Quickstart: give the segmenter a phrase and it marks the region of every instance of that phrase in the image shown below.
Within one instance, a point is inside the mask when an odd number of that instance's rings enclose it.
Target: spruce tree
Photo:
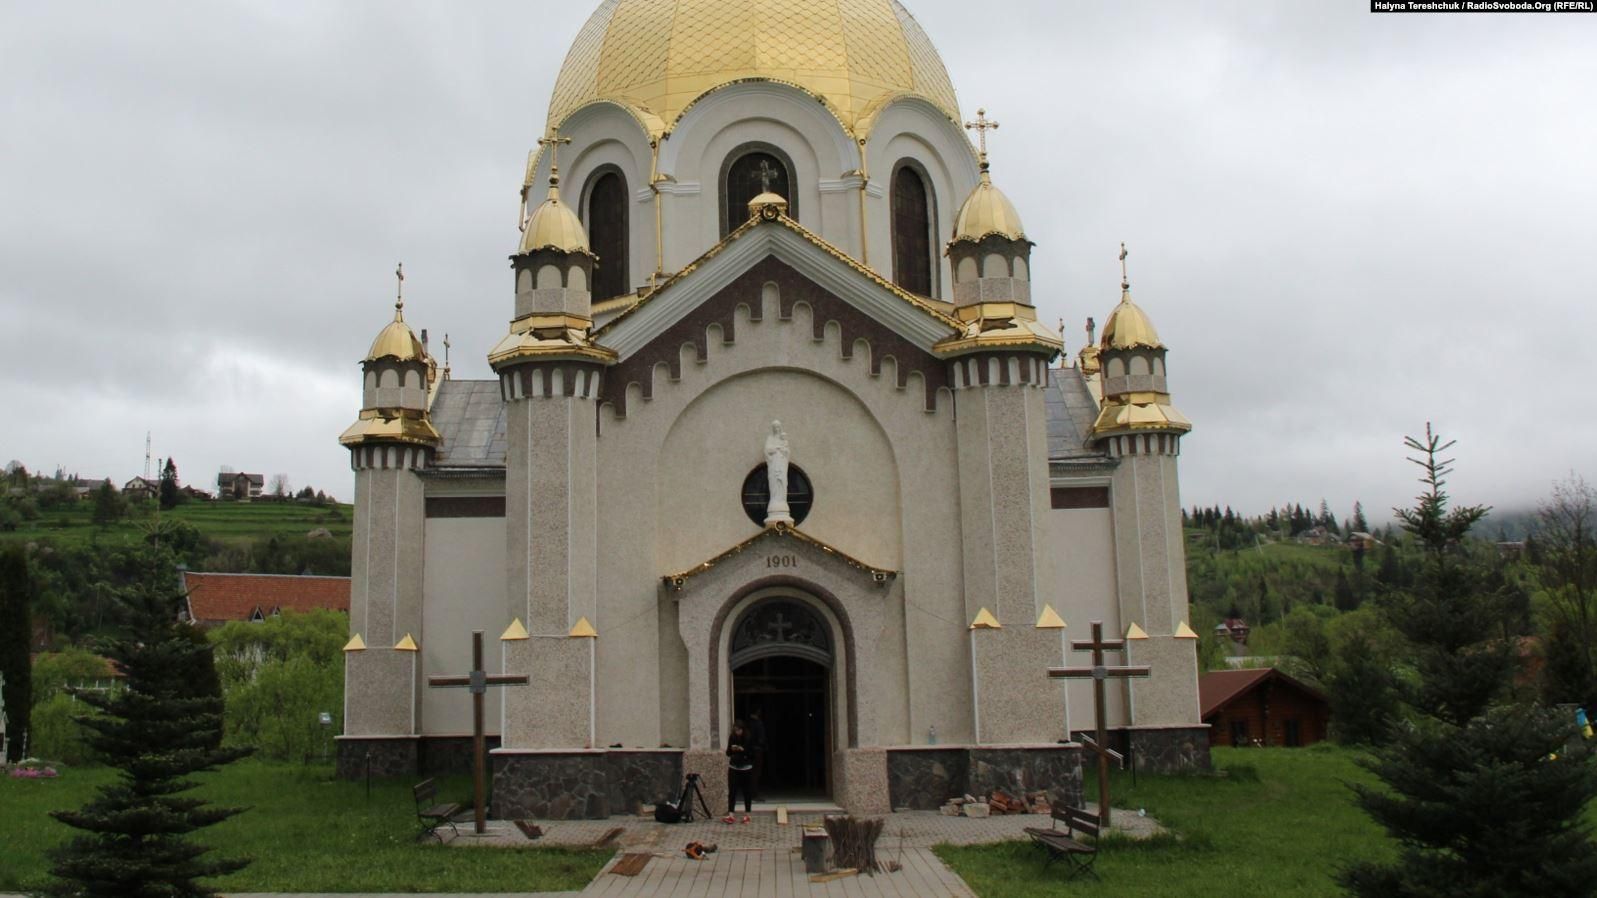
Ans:
[[[1406,640],[1416,680],[1406,695],[1412,722],[1394,729],[1391,741],[1366,762],[1383,787],[1354,786],[1358,804],[1398,842],[1398,859],[1390,863],[1363,862],[1344,870],[1338,878],[1351,893],[1368,898],[1563,896],[1573,898],[1597,894],[1597,855],[1583,821],[1584,808],[1597,792],[1597,769],[1585,749],[1565,750],[1575,731],[1568,714],[1536,706],[1503,702],[1516,668],[1514,633],[1503,622],[1522,623],[1523,613],[1500,578],[1472,559],[1463,541],[1487,510],[1480,506],[1450,507],[1444,485],[1452,460],[1439,457],[1450,448],[1427,427],[1425,440],[1406,439],[1426,485],[1414,508],[1396,510],[1399,519],[1423,552],[1412,586],[1387,596],[1387,616]]]
[[[169,456],[161,472],[159,482],[159,507],[163,510],[169,510],[181,503],[183,496],[179,488],[177,470],[173,461]]]
[[[34,583],[24,549],[19,545],[10,545],[0,552],[0,675],[3,679],[3,688],[0,692],[0,712],[6,716],[7,756],[0,760],[22,761],[29,731],[32,694],[29,646],[32,630],[30,609],[34,591]]]
[[[54,818],[84,833],[52,852],[54,882],[45,893],[57,896],[118,896],[122,898],[200,898],[216,894],[197,880],[237,871],[247,860],[204,858],[209,848],[189,842],[184,835],[237,814],[242,809],[217,807],[185,793],[197,786],[192,774],[213,770],[249,753],[249,749],[219,748],[223,705],[210,647],[202,635],[177,620],[180,597],[172,556],[159,546],[138,554],[136,579],[118,597],[122,634],[100,649],[125,672],[124,688],[102,695],[83,693],[80,698],[104,714],[80,719],[92,747],[123,773],[119,781],[101,788],[95,798],[78,811],[52,812]]]

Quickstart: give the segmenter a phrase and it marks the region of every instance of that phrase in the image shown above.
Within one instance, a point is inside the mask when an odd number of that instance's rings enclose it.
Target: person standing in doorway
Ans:
[[[753,769],[752,776],[752,788],[755,800],[763,800],[763,775],[766,753],[768,745],[765,725],[763,721],[761,708],[755,707],[750,714],[749,726],[751,741]]]
[[[729,762],[729,788],[728,811],[722,822],[729,824],[737,822],[735,814],[737,797],[741,791],[744,802],[743,823],[749,823],[752,806],[752,735],[741,718],[734,722],[726,752]]]

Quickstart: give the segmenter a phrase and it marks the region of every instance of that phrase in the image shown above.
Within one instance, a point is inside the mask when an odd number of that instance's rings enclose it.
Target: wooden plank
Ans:
[[[813,883],[824,883],[831,882],[835,880],[859,875],[859,871],[854,868],[845,868],[828,873],[810,875],[809,881]]]

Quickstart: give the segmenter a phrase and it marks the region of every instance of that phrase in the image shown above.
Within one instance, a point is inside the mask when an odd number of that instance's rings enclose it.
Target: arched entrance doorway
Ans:
[[[774,597],[758,601],[741,615],[731,635],[729,665],[732,673],[733,717],[751,722],[757,713],[764,726],[767,746],[763,759],[758,758],[758,791],[762,800],[822,798],[830,795],[830,760],[833,740],[832,711],[833,640],[828,622],[807,604],[797,599]]]

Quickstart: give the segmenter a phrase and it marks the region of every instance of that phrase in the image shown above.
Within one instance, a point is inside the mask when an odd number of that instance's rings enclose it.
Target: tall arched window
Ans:
[[[592,299],[596,302],[629,293],[628,222],[628,192],[625,179],[620,171],[612,167],[597,172],[589,183],[586,206],[586,224],[591,248],[599,260],[593,276]]]
[[[893,174],[891,190],[891,219],[893,254],[893,280],[897,285],[914,294],[929,297],[933,295],[935,261],[932,246],[935,224],[932,219],[932,197],[929,185],[915,168],[902,163]]]
[[[788,201],[788,216],[798,218],[797,201],[793,187],[792,167],[789,160],[776,148],[765,145],[744,146],[728,158],[729,162],[723,166],[722,185],[721,236],[725,235],[749,219],[748,203],[767,188]]]

